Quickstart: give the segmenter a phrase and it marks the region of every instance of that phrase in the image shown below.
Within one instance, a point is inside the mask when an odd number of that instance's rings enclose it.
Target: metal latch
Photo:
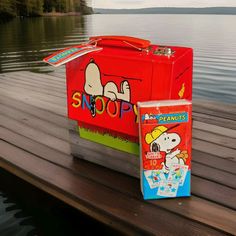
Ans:
[[[156,55],[157,55],[172,56],[175,52],[175,51],[168,47],[164,46],[159,46],[158,48],[154,50],[153,54]]]

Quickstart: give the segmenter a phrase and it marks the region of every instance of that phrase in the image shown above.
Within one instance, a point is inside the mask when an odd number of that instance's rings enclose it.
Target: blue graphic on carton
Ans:
[[[155,199],[168,198],[190,196],[190,191],[191,171],[189,170],[187,171],[184,180],[185,181],[181,183],[180,181],[174,179],[170,179],[168,174],[164,174],[165,176],[164,178],[159,172],[159,177],[161,177],[159,182],[153,181],[153,183],[155,183],[150,185],[150,178],[147,176],[150,176],[148,172],[148,175],[145,170],[144,170],[142,174],[143,176],[142,180],[143,182],[143,195],[145,200],[150,199]]]

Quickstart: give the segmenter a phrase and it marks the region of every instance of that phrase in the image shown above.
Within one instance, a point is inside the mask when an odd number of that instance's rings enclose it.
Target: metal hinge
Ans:
[[[158,48],[154,50],[153,54],[156,55],[157,55],[172,56],[175,52],[175,51],[168,47],[164,46],[159,46]]]

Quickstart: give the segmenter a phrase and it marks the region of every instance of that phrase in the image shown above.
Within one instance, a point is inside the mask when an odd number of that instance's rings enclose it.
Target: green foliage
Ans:
[[[86,1],[84,0],[44,0],[44,12],[65,12],[63,13],[72,12],[81,12],[83,8],[82,7],[82,6],[86,7]]]
[[[14,10],[14,6],[13,2],[15,1],[9,0],[1,0],[0,3],[0,16],[7,17],[11,17],[16,15],[16,12]]]
[[[92,13],[92,9],[86,6],[86,0],[0,0],[0,18],[6,17],[21,16],[39,16],[43,14],[43,12],[60,12],[64,13],[73,12],[79,12],[87,14],[91,14]]]
[[[15,3],[17,15],[22,16],[38,16],[42,14],[43,12],[43,0],[15,0]]]

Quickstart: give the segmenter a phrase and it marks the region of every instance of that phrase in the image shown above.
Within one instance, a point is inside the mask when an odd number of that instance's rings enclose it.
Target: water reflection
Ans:
[[[46,67],[42,60],[46,56],[53,51],[65,47],[65,46],[74,44],[74,40],[69,41],[67,37],[75,32],[79,32],[80,37],[77,41],[78,43],[85,40],[85,26],[83,17],[78,16],[76,17],[59,17],[31,18],[15,19],[9,22],[0,25],[0,41],[1,45],[0,50],[0,72],[4,72],[21,70],[42,71],[46,72],[51,70],[51,67]]]

